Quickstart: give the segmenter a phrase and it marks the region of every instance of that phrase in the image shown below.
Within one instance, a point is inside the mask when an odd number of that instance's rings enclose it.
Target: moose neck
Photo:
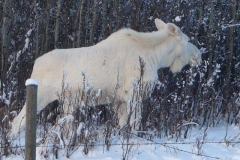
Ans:
[[[165,39],[165,41],[158,46],[157,47],[154,52],[154,55],[157,62],[157,68],[169,67],[173,62],[178,55],[178,54],[175,49],[178,44],[175,38],[171,36],[167,36],[169,37]]]

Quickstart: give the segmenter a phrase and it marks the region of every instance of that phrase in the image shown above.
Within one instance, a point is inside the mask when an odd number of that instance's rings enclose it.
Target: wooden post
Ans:
[[[26,123],[25,142],[25,160],[35,160],[36,158],[36,124],[37,106],[37,89],[38,85],[37,81],[36,81],[32,79],[28,79],[26,82],[27,89],[26,106]]]

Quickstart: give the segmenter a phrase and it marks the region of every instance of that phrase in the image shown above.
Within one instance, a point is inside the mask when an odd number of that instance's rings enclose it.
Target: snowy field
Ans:
[[[240,160],[240,130],[238,126],[233,126],[219,125],[221,126],[209,128],[206,132],[204,127],[202,130],[192,129],[188,134],[188,139],[182,139],[180,137],[176,143],[176,139],[170,138],[154,139],[150,141],[143,138],[136,137],[130,140],[132,145],[128,147],[132,147],[129,154],[127,158],[133,160],[208,160],[212,159],[229,160]],[[123,151],[122,147],[126,150],[126,146],[121,146],[124,141],[113,136],[109,151],[108,152],[105,146],[101,145],[104,142],[97,142],[94,148],[89,151],[88,155],[84,155],[82,146],[74,148],[69,158],[66,158],[66,149],[60,149],[58,155],[58,160],[69,160],[67,159],[76,160],[121,160],[122,158]],[[51,156],[47,158],[40,156],[40,152],[41,152],[43,148],[37,146],[37,160],[42,160],[47,159],[52,160],[57,158]],[[19,160],[24,159],[23,155],[12,155],[8,157],[3,157],[4,160]],[[21,143],[24,143],[24,138],[21,138]],[[228,131],[226,132],[227,127]]]

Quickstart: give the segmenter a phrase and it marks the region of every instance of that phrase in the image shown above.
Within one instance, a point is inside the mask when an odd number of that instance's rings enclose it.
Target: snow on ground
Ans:
[[[178,143],[175,139],[169,138],[155,139],[151,141],[141,138],[134,138],[133,141],[134,145],[132,151],[132,157],[129,159],[136,160],[200,160],[218,159],[225,160],[240,160],[240,146],[239,142],[240,134],[240,128],[236,126],[228,126],[227,137],[226,134],[226,126],[222,125],[217,127],[211,127],[208,131],[201,150],[198,149],[196,141],[201,140],[204,135],[204,129],[201,130],[197,129],[193,129],[190,131],[187,139],[178,139]],[[111,145],[109,152],[103,145],[95,146],[86,156],[83,152],[83,147],[76,148],[76,151],[71,151],[71,155],[70,158],[66,158],[66,149],[59,150],[58,159],[61,160],[80,160],[122,160],[122,149],[121,140],[115,138],[112,140],[112,144],[120,144],[118,145]],[[24,159],[22,155],[12,155],[8,157],[3,157],[4,160],[19,160]],[[37,149],[37,160],[46,160],[39,155],[41,149],[39,146]],[[228,142],[235,142],[228,144],[224,142],[224,137]],[[199,150],[204,156],[197,155]],[[52,160],[56,158],[50,156],[48,159]],[[216,142],[222,142],[224,143],[214,143]],[[154,145],[153,142],[157,142]]]

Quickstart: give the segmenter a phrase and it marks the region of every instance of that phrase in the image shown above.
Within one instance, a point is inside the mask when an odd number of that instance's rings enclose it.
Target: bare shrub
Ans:
[[[109,149],[111,142],[111,137],[113,130],[113,126],[116,126],[117,118],[112,106],[114,104],[109,102],[104,106],[99,105],[99,101],[98,99],[101,95],[101,90],[99,89],[97,93],[93,91],[91,86],[86,80],[86,75],[82,72],[83,80],[82,90],[80,87],[76,92],[72,92],[67,89],[72,86],[66,84],[65,79],[68,73],[63,73],[62,88],[61,93],[57,93],[58,99],[58,107],[56,108],[47,107],[48,110],[42,111],[41,124],[44,126],[42,132],[43,139],[42,144],[45,146],[51,146],[47,144],[53,144],[52,147],[47,147],[42,150],[41,154],[48,158],[49,154],[54,154],[56,158],[58,154],[58,149],[61,148],[66,150],[66,157],[70,157],[70,156],[79,146],[83,146],[83,153],[88,154],[90,150],[94,148],[95,143],[99,140],[100,134],[103,134],[105,139],[105,144],[107,145],[107,149]],[[104,124],[106,120],[106,128],[102,127],[98,124]]]
[[[123,159],[131,159],[139,145],[134,139],[133,134],[143,137],[150,140],[156,137],[164,137],[173,138],[177,141],[182,138],[187,138],[189,133],[193,127],[208,128],[212,126],[216,126],[224,121],[230,124],[239,124],[239,91],[233,88],[234,93],[229,99],[223,113],[223,103],[224,99],[221,91],[214,88],[215,77],[208,81],[203,80],[200,73],[201,68],[198,69],[190,68],[183,72],[186,76],[180,74],[172,75],[165,69],[160,70],[161,73],[158,81],[154,83],[143,82],[144,69],[145,63],[141,57],[139,57],[140,68],[139,69],[139,76],[133,84],[133,91],[131,100],[126,108],[127,114],[127,124],[122,129],[118,130],[117,126],[118,122],[118,112],[121,102],[114,99],[110,103],[106,96],[106,105],[100,105],[99,100],[101,98],[101,88],[97,91],[93,91],[92,86],[87,82],[86,73],[81,73],[84,81],[77,91],[69,91],[71,86],[64,81],[68,73],[63,73],[62,88],[62,93],[57,93],[58,99],[40,112],[38,119],[38,129],[40,153],[43,157],[49,158],[53,155],[56,159],[59,155],[59,149],[64,149],[65,156],[69,157],[81,146],[84,154],[88,154],[100,141],[104,141],[104,145],[108,151],[112,144],[112,140],[114,136],[118,136],[122,144],[122,155]],[[6,113],[1,122],[1,146],[4,146],[1,153],[2,155],[17,154],[21,153],[21,148],[10,148],[14,145],[8,136],[10,120],[14,112]],[[197,138],[195,148],[197,148],[199,156],[203,152],[203,148],[207,135],[207,130],[205,130],[203,135]],[[228,133],[226,130],[225,141],[227,145],[233,140],[227,137]],[[115,95],[119,87],[116,83]]]

